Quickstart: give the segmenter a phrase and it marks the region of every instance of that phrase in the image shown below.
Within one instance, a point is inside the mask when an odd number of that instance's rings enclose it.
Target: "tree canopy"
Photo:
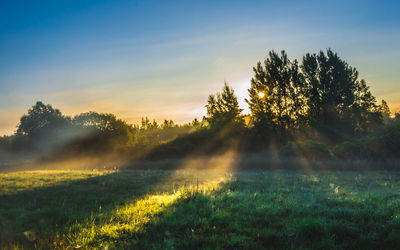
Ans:
[[[304,109],[303,84],[297,61],[290,62],[285,51],[281,51],[280,55],[274,51],[270,51],[263,65],[260,61],[253,69],[255,75],[251,80],[251,86],[249,90],[249,99],[245,99],[249,106],[253,121],[256,127],[260,127],[265,130],[269,130],[270,134],[276,134],[279,136],[286,136],[287,132],[292,129],[299,126],[305,110]]]
[[[70,119],[62,115],[62,114],[58,109],[54,109],[50,104],[46,105],[43,102],[39,101],[28,110],[28,114],[23,115],[20,120],[17,130],[17,134],[22,135],[34,136],[39,134],[42,132],[58,128],[65,126],[69,123]]]
[[[351,135],[356,132],[365,133],[378,126],[382,123],[381,112],[375,98],[371,93],[365,81],[358,79],[358,71],[350,66],[329,48],[326,52],[321,51],[317,54],[306,54],[303,58],[300,66],[296,60],[290,61],[284,50],[279,54],[274,51],[270,51],[267,58],[262,65],[261,61],[253,68],[254,76],[251,80],[251,86],[249,90],[249,99],[246,99],[251,112],[251,117],[255,127],[259,129],[261,134],[274,135],[284,139],[300,129],[307,129],[312,132],[333,139]]]

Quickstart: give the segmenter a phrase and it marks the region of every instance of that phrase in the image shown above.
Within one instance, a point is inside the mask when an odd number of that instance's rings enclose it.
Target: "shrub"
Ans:
[[[366,159],[371,157],[374,155],[371,149],[368,148],[362,145],[360,142],[356,141],[347,141],[340,144],[339,144],[333,149],[333,153],[336,158],[343,160],[347,160]]]
[[[323,144],[319,142],[311,140],[307,140],[303,141],[295,142],[290,142],[279,150],[279,159],[290,158],[305,158],[311,160],[326,160],[332,158],[329,149]]]
[[[392,123],[384,126],[370,135],[351,141],[347,141],[340,144],[335,147],[333,151],[334,155],[339,159],[348,160],[361,159],[368,160],[373,159],[378,160],[387,159],[400,158],[400,124]]]
[[[400,158],[400,123],[393,123],[385,126],[381,129],[376,132],[373,136],[373,140],[370,145],[375,147],[375,151],[380,155],[386,158]]]

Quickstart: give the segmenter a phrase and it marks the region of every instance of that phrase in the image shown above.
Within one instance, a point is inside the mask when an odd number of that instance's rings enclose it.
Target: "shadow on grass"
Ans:
[[[62,232],[67,226],[76,221],[79,221],[89,217],[95,218],[103,214],[110,214],[114,208],[126,203],[135,201],[153,190],[157,184],[161,183],[172,175],[174,171],[155,171],[133,171],[115,172],[79,180],[74,180],[64,181],[51,186],[18,192],[8,195],[7,194],[0,196],[0,248],[14,244],[30,247],[48,248],[52,246],[52,240],[57,232]],[[28,231],[34,232],[36,238],[32,243],[28,242],[23,233],[23,232]]]
[[[369,173],[365,175],[354,173],[346,173],[342,175],[330,172],[274,171],[242,172],[238,171],[231,181],[225,183],[218,189],[208,193],[194,193],[173,203],[160,212],[157,217],[148,224],[143,231],[130,235],[131,240],[116,241],[115,246],[128,249],[284,249],[392,249],[400,246],[400,220],[397,215],[400,208],[399,183],[399,176],[391,179],[390,174]],[[396,186],[392,191],[381,185],[389,180]]]

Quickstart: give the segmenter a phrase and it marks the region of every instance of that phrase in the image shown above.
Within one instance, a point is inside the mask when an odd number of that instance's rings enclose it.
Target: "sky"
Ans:
[[[379,102],[383,99],[387,101],[392,111],[400,111],[400,1],[218,1],[61,1],[12,1],[0,0],[0,134],[13,134],[21,116],[37,101],[43,101],[71,116],[87,111],[110,112],[130,123],[138,123],[141,117],[146,116],[154,120],[172,119],[178,123],[184,123],[203,116],[208,95],[221,90],[225,81],[234,88],[242,108],[248,112],[245,100],[252,75],[252,68],[259,61],[263,61],[270,50],[286,50],[290,58],[300,60],[305,53],[314,53],[330,48],[360,72],[360,77],[365,79]]]

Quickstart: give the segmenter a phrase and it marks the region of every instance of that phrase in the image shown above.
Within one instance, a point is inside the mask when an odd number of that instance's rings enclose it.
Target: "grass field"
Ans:
[[[393,172],[366,171],[362,172],[326,171],[220,171],[131,170],[126,171],[35,171],[0,173],[0,249],[17,248],[34,248],[133,249],[258,249],[262,248],[295,249],[315,248],[322,249],[383,249],[398,248],[400,244],[400,173]]]

